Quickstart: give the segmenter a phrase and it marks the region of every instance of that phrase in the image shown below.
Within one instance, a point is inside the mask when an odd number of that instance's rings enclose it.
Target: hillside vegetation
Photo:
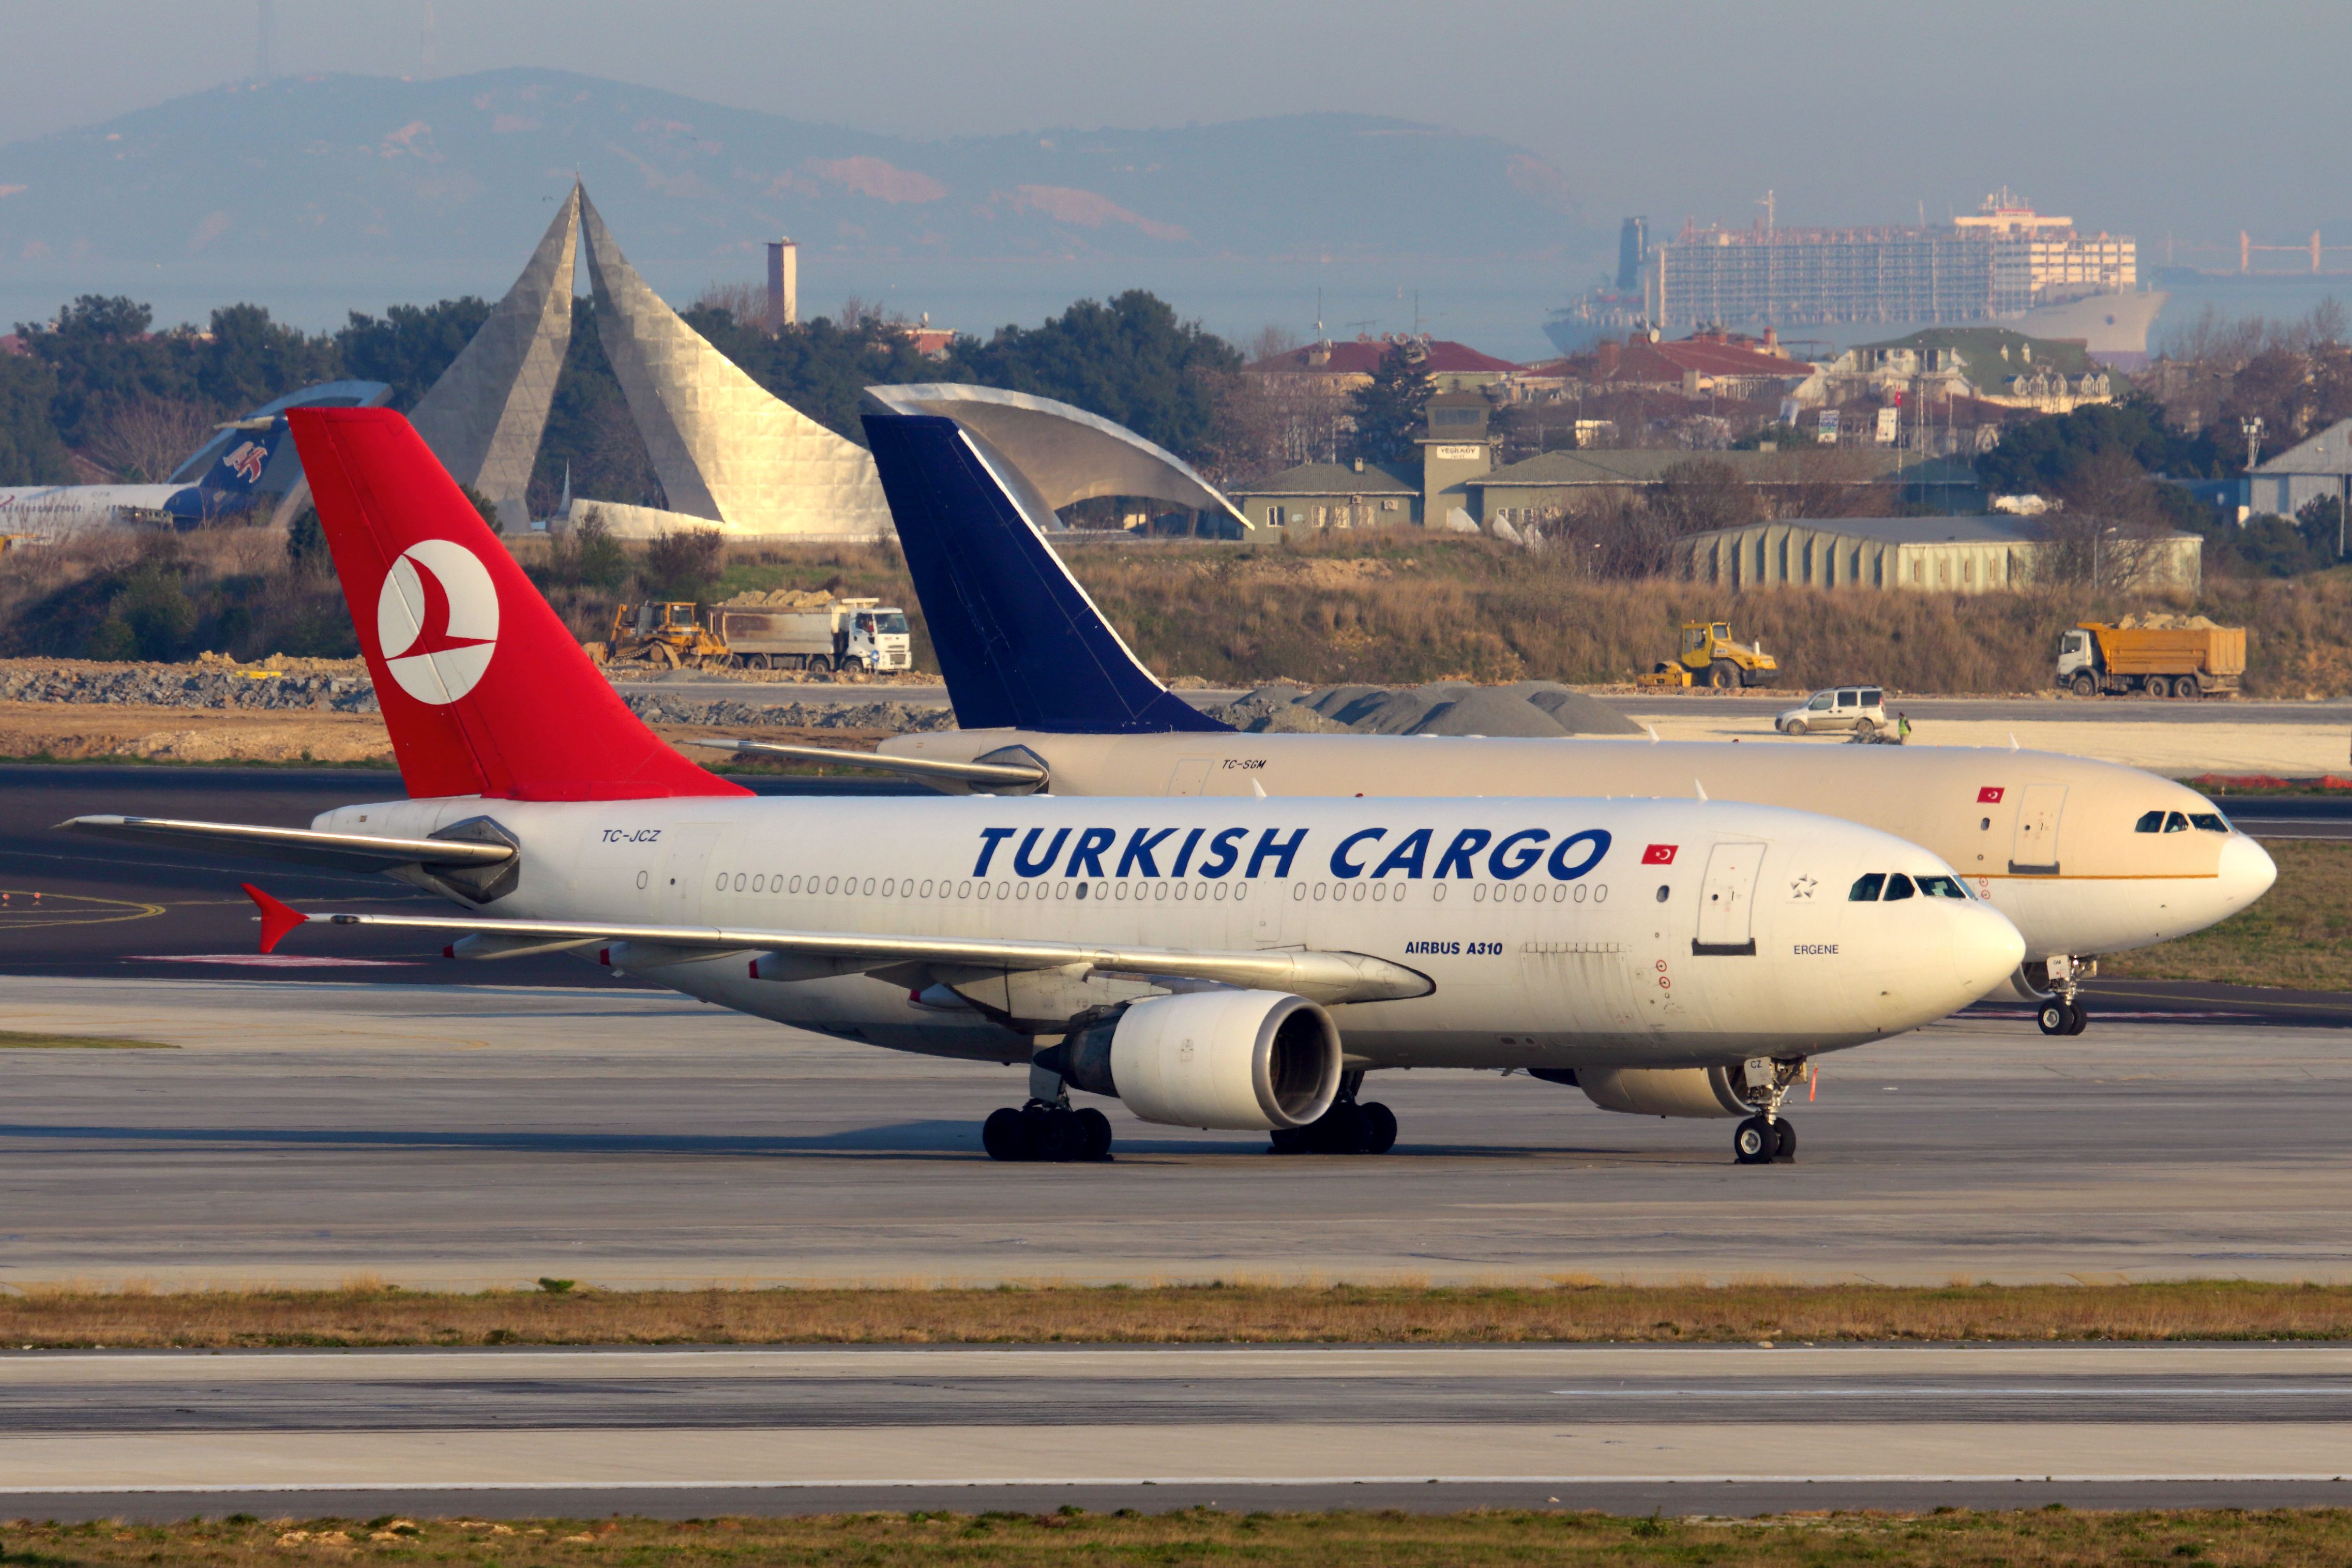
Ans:
[[[1785,689],[1868,679],[1916,692],[1990,693],[2046,689],[2063,627],[2137,609],[2192,609],[2250,629],[2248,695],[2287,698],[2352,693],[2352,571],[2284,579],[2220,579],[2191,601],[2060,589],[1974,595],[1789,588],[1738,594],[1675,580],[1594,583],[1558,553],[1531,553],[1491,541],[1400,531],[1253,544],[1066,542],[1073,572],[1146,664],[1165,677],[1240,687],[1273,680],[1402,684],[1453,678],[1495,682],[1537,678],[1581,684],[1625,681],[1672,651],[1681,620],[1726,617],[1782,662]],[[339,656],[354,651],[350,623],[331,576],[289,561],[281,540],[264,530],[223,529],[176,537],[121,535],[0,556],[0,656],[174,659],[205,651]],[[604,635],[614,602],[640,596],[723,597],[743,589],[823,588],[903,604],[914,619],[919,664],[936,668],[903,562],[890,548],[838,546],[732,551],[697,565],[635,547],[617,551],[608,571],[583,572],[534,537],[513,548],[583,640]]]

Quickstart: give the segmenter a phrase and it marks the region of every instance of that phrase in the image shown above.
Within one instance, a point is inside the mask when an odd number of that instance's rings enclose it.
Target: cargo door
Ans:
[[[1204,795],[1212,760],[1208,758],[1185,758],[1179,761],[1171,775],[1165,793],[1171,796],[1199,796]]]
[[[1691,948],[1695,955],[1754,955],[1757,950],[1752,927],[1754,896],[1765,845],[1750,844],[1718,844],[1710,852],[1701,889],[1697,935]]]
[[[2067,786],[2056,784],[2028,784],[2021,797],[2009,871],[2012,875],[2058,875],[2060,871],[2058,827]]]

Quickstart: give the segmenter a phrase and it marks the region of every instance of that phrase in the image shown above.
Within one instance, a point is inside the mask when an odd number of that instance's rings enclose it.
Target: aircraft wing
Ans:
[[[394,838],[189,820],[123,816],[91,816],[72,818],[58,827],[85,834],[352,871],[380,871],[404,866],[422,865],[443,868],[481,868],[510,860],[517,851],[507,844],[467,840]]]
[[[304,922],[457,932],[498,939],[500,949],[525,942],[571,945],[610,944],[616,965],[643,968],[749,953],[753,976],[788,980],[923,963],[986,971],[1076,969],[1108,974],[1174,977],[1292,993],[1326,1005],[1412,998],[1435,990],[1428,976],[1384,959],[1353,952],[1281,950],[1226,952],[1156,948],[1107,948],[1070,943],[974,938],[652,925],[624,922],[497,920],[460,914],[423,916],[297,911],[247,883],[244,889],[262,911],[262,952]]]

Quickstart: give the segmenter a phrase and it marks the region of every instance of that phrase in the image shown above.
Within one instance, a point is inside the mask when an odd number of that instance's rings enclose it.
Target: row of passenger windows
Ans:
[[[1957,878],[1941,875],[1922,875],[1916,878],[1901,873],[1885,874],[1871,873],[1859,878],[1850,889],[1849,901],[1892,901],[1921,896],[1967,900],[1969,896]]]
[[[1098,881],[1047,882],[931,879],[786,876],[782,874],[720,872],[714,881],[715,891],[924,899],[1053,900],[1101,899],[1138,902],[1245,900],[1250,886],[1247,882]],[[1609,889],[1603,884],[1472,883],[1473,902],[1606,902]],[[1404,901],[1413,883],[1362,880],[1335,883],[1297,881],[1291,884],[1295,901]],[[1446,882],[1428,883],[1431,902],[1443,902],[1448,894]]]
[[[714,891],[895,898],[1024,900],[1110,899],[1124,901],[1245,900],[1249,889],[1247,882],[1059,882],[999,881],[916,879],[795,876],[722,871],[715,879]]]
[[[2135,826],[2135,832],[2146,834],[2184,832],[2192,828],[2226,834],[2231,830],[2225,817],[2214,813],[2184,814],[2179,811],[2151,810],[2141,816]]]

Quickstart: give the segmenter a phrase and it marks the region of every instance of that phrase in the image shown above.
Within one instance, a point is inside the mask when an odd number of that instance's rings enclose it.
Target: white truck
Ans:
[[[741,598],[709,607],[708,628],[727,645],[733,663],[751,668],[859,669],[877,673],[908,670],[912,666],[911,639],[906,614],[874,598],[845,598],[814,604]]]

